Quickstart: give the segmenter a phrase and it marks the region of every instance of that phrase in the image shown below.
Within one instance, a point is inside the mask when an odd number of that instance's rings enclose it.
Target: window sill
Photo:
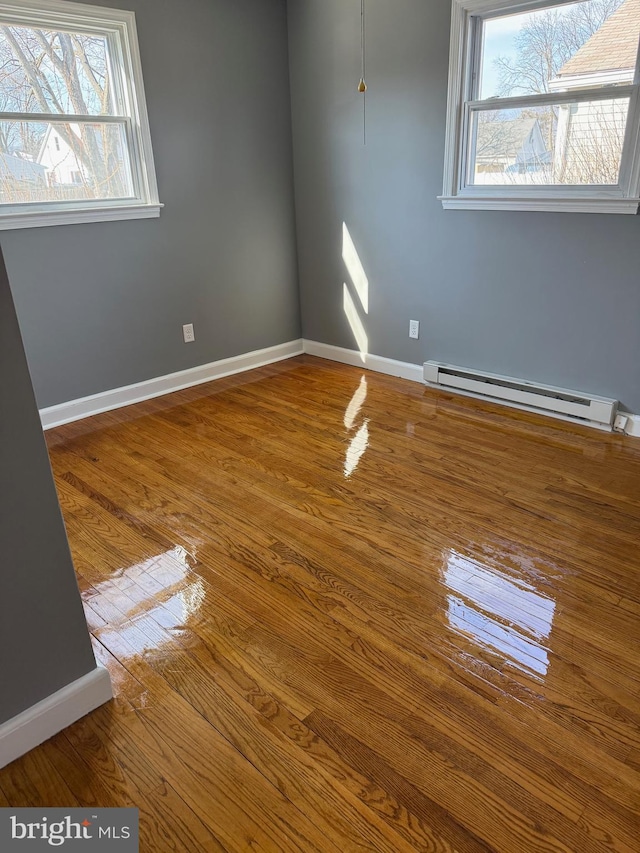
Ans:
[[[640,203],[640,198],[530,198],[463,196],[438,196],[444,209],[489,210],[596,213],[637,214]]]
[[[99,208],[81,208],[60,210],[12,212],[4,214],[0,213],[0,231],[14,229],[111,221],[154,218],[158,218],[163,205],[158,203],[140,204],[123,205]]]

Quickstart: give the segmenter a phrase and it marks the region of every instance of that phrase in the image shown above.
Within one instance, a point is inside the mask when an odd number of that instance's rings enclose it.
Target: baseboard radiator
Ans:
[[[452,391],[492,402],[502,403],[509,406],[583,424],[610,431],[613,427],[617,411],[618,401],[551,386],[543,385],[511,377],[487,373],[453,365],[430,361],[424,364],[424,380],[428,386]]]

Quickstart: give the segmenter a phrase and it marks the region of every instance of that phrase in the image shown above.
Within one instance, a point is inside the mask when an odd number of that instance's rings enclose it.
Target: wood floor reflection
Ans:
[[[143,851],[288,851],[402,851],[533,853],[637,853],[640,849],[640,570],[640,442],[442,394],[414,384],[305,356],[54,430],[46,436],[97,659],[110,669],[118,697],[0,773],[0,805],[139,806]]]

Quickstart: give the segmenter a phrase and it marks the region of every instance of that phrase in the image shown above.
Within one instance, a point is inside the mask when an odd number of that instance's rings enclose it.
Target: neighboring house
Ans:
[[[629,101],[626,97],[612,100],[584,102],[559,106],[554,161],[554,176],[557,183],[585,183],[606,184],[617,183]],[[573,89],[596,88],[606,85],[628,84],[633,82],[640,29],[640,0],[626,0],[560,70],[556,78],[548,85],[552,92],[569,91]]]
[[[86,168],[78,160],[71,147],[55,126],[50,124],[46,132],[36,161],[48,170],[48,181],[50,187],[76,187],[87,182]],[[80,132],[77,125],[69,124],[69,132],[80,138]]]
[[[536,118],[520,118],[516,119],[498,119],[479,122],[476,135],[475,184],[482,184],[512,182],[516,183],[524,181],[521,176],[544,171],[550,161],[550,154],[546,146],[539,122]]]
[[[5,153],[0,153],[0,198],[4,204],[14,201],[25,201],[24,195],[29,196],[36,189],[40,189],[46,185],[46,169],[41,165],[25,158]]]

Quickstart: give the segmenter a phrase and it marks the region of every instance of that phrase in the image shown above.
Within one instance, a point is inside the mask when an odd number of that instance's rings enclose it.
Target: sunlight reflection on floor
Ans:
[[[449,624],[454,631],[471,638],[482,649],[500,657],[503,661],[533,676],[540,678],[546,676],[549,665],[548,649],[545,644],[550,636],[556,605],[553,600],[540,593],[529,583],[508,577],[501,572],[465,557],[454,551],[448,551],[442,573],[444,585],[455,595],[447,595]]]

